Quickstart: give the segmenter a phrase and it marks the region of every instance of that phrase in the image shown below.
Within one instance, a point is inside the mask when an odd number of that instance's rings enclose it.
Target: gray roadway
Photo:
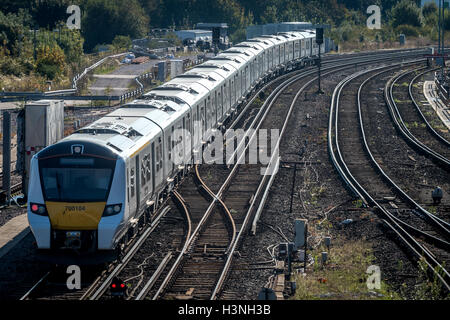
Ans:
[[[109,95],[120,95],[130,90],[129,87],[135,88],[135,83],[134,78],[137,76],[151,71],[153,67],[159,62],[165,59],[153,59],[149,61],[141,64],[121,64],[119,68],[110,73],[101,75],[94,75],[95,81],[92,82],[88,89],[90,94],[95,95],[105,95],[105,89],[110,88]],[[188,58],[195,62],[197,56],[197,52],[193,55],[180,57],[175,57],[175,59],[184,59]]]

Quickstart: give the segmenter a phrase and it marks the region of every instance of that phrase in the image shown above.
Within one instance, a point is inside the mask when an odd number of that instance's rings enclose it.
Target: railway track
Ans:
[[[262,165],[237,165],[227,169],[221,166],[222,176],[226,178],[224,183],[208,186],[196,168],[196,186],[202,190],[203,196],[196,191],[194,199],[183,192],[184,185],[190,193],[193,185],[182,183],[178,193],[173,192],[174,200],[186,218],[185,241],[178,253],[178,258],[172,263],[175,252],[168,252],[160,263],[152,266],[146,279],[141,278],[139,285],[134,288],[131,297],[138,300],[151,298],[155,299],[189,294],[191,298],[205,298],[216,299],[222,296],[234,296],[223,289],[237,251],[254,217],[259,215],[263,207],[263,200],[267,195],[271,182],[270,175],[261,175]],[[296,100],[304,90],[316,81],[315,70],[306,70],[302,73],[282,82],[278,79],[273,80],[260,89],[250,102],[245,105],[240,112],[241,117],[235,119],[230,128],[242,126],[243,115],[252,110],[251,104],[257,95],[271,86],[277,86],[263,105],[257,108],[252,123],[248,126],[249,120],[243,128],[263,129],[264,118],[277,118],[282,134],[287,127],[288,121]],[[67,296],[62,293],[62,298],[99,299],[103,297],[112,279],[120,274],[139,248],[133,246],[128,253],[130,257],[125,256],[119,263],[103,271],[101,275],[92,280],[88,288]],[[350,68],[356,63],[360,65],[381,62],[386,58],[385,54],[378,56],[329,66],[323,69],[325,76],[334,72]],[[305,83],[296,93],[291,104],[279,105],[270,112],[280,94],[290,86],[302,79]],[[56,273],[52,271],[37,282],[22,298],[27,299],[40,298],[35,292],[42,292],[41,288],[51,284],[51,276]],[[274,157],[270,158],[271,170],[278,165],[278,160]],[[49,286],[47,297],[57,290]],[[204,265],[205,259],[215,262],[208,266]],[[191,264],[186,262],[186,257],[193,258]],[[405,56],[398,54],[396,58],[401,60]],[[256,220],[252,223],[252,229],[256,228]],[[250,141],[255,138],[248,135]],[[279,141],[273,150],[279,147]],[[242,147],[249,147],[250,143]],[[189,275],[183,279],[183,275]],[[197,278],[200,274],[202,279]],[[291,91],[288,95],[293,95]]]
[[[350,190],[368,206],[376,207],[386,226],[396,234],[401,241],[418,260],[423,259],[431,271],[441,282],[444,290],[449,290],[450,277],[448,272],[438,260],[437,256],[448,258],[449,247],[448,238],[449,234],[448,223],[429,213],[407,195],[382,169],[371,149],[372,144],[366,132],[367,128],[374,119],[367,118],[368,106],[376,106],[376,101],[362,103],[364,98],[373,97],[374,89],[363,97],[362,93],[376,78],[386,79],[386,74],[390,72],[392,68],[401,68],[402,64],[396,64],[388,67],[382,67],[353,74],[342,81],[337,85],[333,94],[329,119],[328,138],[328,146],[331,159],[339,174]],[[417,227],[418,220],[425,221],[427,226],[433,226],[433,231],[426,232]],[[433,246],[433,253],[429,248]],[[382,201],[387,198],[391,201]],[[411,225],[413,220],[416,225]]]
[[[70,300],[74,299],[79,300],[97,300],[103,297],[108,291],[110,285],[113,278],[120,276],[121,272],[125,269],[135,256],[141,250],[147,245],[146,241],[155,230],[161,223],[161,222],[171,210],[169,206],[162,206],[162,209],[156,213],[151,222],[141,229],[137,236],[131,239],[124,251],[120,259],[106,267],[103,266],[85,267],[81,269],[81,273],[83,281],[80,289],[74,290],[68,289],[66,282],[68,275],[65,268],[57,267],[50,270],[41,277],[25,294],[21,295],[20,300],[42,300],[55,299]]]
[[[241,240],[246,234],[252,219],[256,217],[252,224],[252,231],[256,230],[256,221],[264,206],[264,201],[270,186],[270,175],[261,176],[262,168],[258,165],[234,165],[224,183],[220,182],[215,188],[201,185],[213,199],[206,212],[211,214],[215,202],[221,202],[221,206],[227,212],[234,211],[233,215],[234,225],[238,231],[235,240],[230,240],[229,244],[230,250],[226,250],[225,242],[222,244],[220,254],[224,256],[225,260],[222,271],[218,274],[219,264],[217,260],[212,264],[199,257],[202,246],[206,249],[206,241],[199,241],[200,245],[192,246],[192,251],[198,255],[188,257],[195,261],[187,266],[180,267],[181,270],[174,269],[167,277],[168,289],[164,288],[159,290],[153,297],[153,299],[164,297],[165,292],[170,291],[169,297],[195,298],[204,299],[208,297],[212,299],[220,298],[223,292],[229,297],[233,297],[232,293],[223,291],[224,286]],[[279,85],[278,90],[274,90],[255,116],[251,125],[245,128],[259,129],[264,127],[264,120],[277,118],[282,137],[285,130],[295,103],[306,87],[310,86],[316,80],[314,76],[310,78],[312,74],[307,74],[287,81]],[[272,109],[281,93],[301,78],[309,80],[296,92],[291,104],[280,104]],[[221,231],[205,232],[209,238],[213,234],[224,240],[226,227],[224,225]],[[270,162],[272,169],[279,165],[278,158],[272,157]],[[211,294],[212,274],[216,274],[217,282]],[[255,136],[248,136],[250,140],[244,147],[248,147]],[[230,127],[233,128],[240,120],[239,116]],[[219,190],[214,196],[211,189]],[[279,140],[273,151],[279,147]],[[196,173],[199,180],[200,178],[196,167]],[[223,177],[223,171],[217,175]],[[219,225],[217,219],[213,225]],[[327,73],[335,72],[335,68],[328,68],[334,70]],[[209,243],[217,241],[208,239]],[[200,229],[200,222],[196,229]],[[240,157],[245,157],[245,152]],[[197,203],[197,199],[191,202]],[[188,197],[186,202],[190,203]],[[203,255],[207,254],[205,249]],[[189,187],[188,191],[193,189]]]
[[[425,74],[429,73],[431,71],[427,70],[417,74],[416,76],[412,78],[409,84],[408,88],[408,92],[409,98],[413,104],[415,108],[417,113],[420,117],[420,118],[425,124],[427,129],[434,138],[440,142],[440,143],[448,148],[450,145],[448,138],[437,131],[430,122],[425,115],[415,97],[414,92],[414,86],[418,79],[423,78]]]
[[[402,78],[415,77],[415,72],[424,69],[420,68],[417,70],[409,70],[396,75],[387,82],[385,88],[385,95],[389,108],[390,113],[397,130],[410,145],[421,153],[425,154],[448,171],[450,171],[450,145],[448,141],[444,139],[433,130],[425,130],[419,125],[424,120],[417,111],[417,108],[412,108],[411,104],[414,104],[413,100],[400,101],[396,96],[400,96],[401,86],[396,85]],[[409,99],[411,96],[411,80],[408,83],[408,91]]]

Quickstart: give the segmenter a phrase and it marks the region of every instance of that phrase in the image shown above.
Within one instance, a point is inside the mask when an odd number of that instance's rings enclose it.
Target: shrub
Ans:
[[[401,25],[397,27],[396,30],[398,34],[405,34],[405,36],[416,37],[420,36],[419,35],[418,29],[410,25]]]
[[[417,27],[421,27],[422,23],[421,18],[421,11],[419,7],[415,3],[408,0],[402,0],[395,5],[392,10],[392,26],[395,28],[401,25],[409,25]]]
[[[425,3],[422,9],[422,13],[424,17],[428,17],[428,16],[437,14],[438,9],[436,4],[433,2],[427,2],[429,3]]]
[[[127,49],[131,48],[132,42],[130,36],[116,35],[112,42],[112,45],[116,51],[118,51],[122,49],[129,50]]]
[[[24,73],[25,73],[25,69],[23,65],[16,59],[13,58],[9,56],[5,56],[4,58],[3,56],[0,62],[0,72],[5,75],[13,75],[19,77]]]
[[[39,48],[37,58],[37,70],[41,75],[45,76],[50,79],[53,79],[64,71],[65,63],[65,56],[63,50],[58,46],[56,45],[52,47],[44,46]]]

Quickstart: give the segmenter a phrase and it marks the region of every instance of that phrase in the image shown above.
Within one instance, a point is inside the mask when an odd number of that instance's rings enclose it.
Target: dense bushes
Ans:
[[[396,27],[396,29],[395,29],[398,34],[403,34],[406,36],[418,37],[419,35],[419,31],[414,27],[410,25],[403,24]]]
[[[65,57],[64,52],[57,44],[51,47],[47,46],[40,47],[38,51],[37,62],[37,70],[41,75],[46,77],[49,79],[53,79],[64,71],[65,63]]]

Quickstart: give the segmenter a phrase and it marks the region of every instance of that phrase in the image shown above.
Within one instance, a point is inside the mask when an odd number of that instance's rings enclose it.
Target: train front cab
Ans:
[[[113,247],[114,238],[119,226],[123,220],[125,208],[124,177],[119,172],[124,172],[125,163],[116,154],[106,148],[91,142],[70,140],[65,142],[61,142],[44,149],[32,158],[27,211],[29,224],[35,238],[40,257],[48,261],[61,264],[75,262],[88,264],[112,260],[116,258],[117,254]]]

